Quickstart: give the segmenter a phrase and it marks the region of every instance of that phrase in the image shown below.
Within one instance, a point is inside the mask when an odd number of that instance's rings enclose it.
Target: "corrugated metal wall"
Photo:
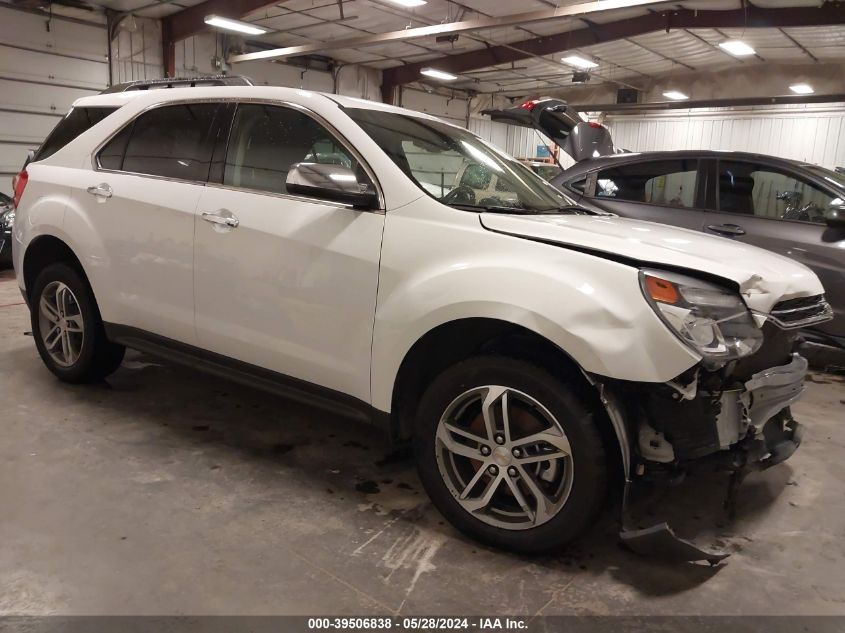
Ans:
[[[748,151],[785,157],[817,164],[830,168],[845,166],[845,104],[832,104],[821,106],[793,106],[754,108],[741,110],[719,109],[682,114],[665,114],[642,116],[621,116],[609,117],[606,122],[611,129],[616,146],[634,151],[690,149],[706,149]]]
[[[0,5],[0,191],[11,194],[11,179],[21,168],[28,150],[37,148],[46,136],[77,98],[97,93],[108,85],[107,36],[105,25],[83,23],[62,19],[56,16],[49,20],[42,16]]]

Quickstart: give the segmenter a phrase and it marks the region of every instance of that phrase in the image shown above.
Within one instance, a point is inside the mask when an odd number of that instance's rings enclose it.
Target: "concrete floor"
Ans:
[[[390,449],[379,432],[284,400],[132,353],[107,384],[77,388],[57,382],[41,364],[30,337],[28,315],[9,270],[0,274],[0,545],[0,613],[7,614],[618,614],[845,614],[845,383],[835,375],[814,375],[795,413],[808,427],[805,443],[791,461],[749,478],[740,493],[738,519],[728,523],[720,509],[725,476],[703,472],[690,477],[680,486],[648,495],[637,505],[643,524],[669,517],[679,533],[704,545],[718,544],[734,553],[721,567],[664,564],[620,550],[608,519],[587,538],[555,557],[523,558],[479,546],[450,529],[428,502],[408,461],[384,460]]]

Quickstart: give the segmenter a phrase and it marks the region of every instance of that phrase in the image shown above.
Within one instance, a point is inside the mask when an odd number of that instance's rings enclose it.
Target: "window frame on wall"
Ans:
[[[610,163],[592,170],[589,174],[584,193],[578,194],[592,199],[643,205],[671,209],[679,209],[685,211],[705,211],[705,197],[707,178],[707,173],[703,168],[706,162],[701,156],[684,154],[679,156],[642,157],[637,160],[621,161],[617,164]],[[665,163],[668,162],[690,162],[695,164],[694,169],[676,173],[686,173],[691,170],[695,175],[695,183],[692,206],[681,206],[670,204],[599,195],[599,182],[601,173],[617,169],[622,169],[644,164]],[[579,182],[583,177],[579,177],[570,182]]]
[[[813,226],[824,227],[825,223],[799,219],[771,217],[757,214],[755,208],[749,212],[744,212],[725,210],[721,210],[721,192],[720,181],[723,163],[743,163],[768,170],[806,184],[819,190],[834,199],[842,196],[820,182],[815,176],[793,168],[788,164],[782,164],[777,161],[768,160],[764,157],[750,156],[737,156],[729,158],[716,158],[711,161],[714,167],[712,171],[714,183],[711,187],[713,199],[708,206],[710,211],[742,218],[749,218],[779,222],[789,222]]]

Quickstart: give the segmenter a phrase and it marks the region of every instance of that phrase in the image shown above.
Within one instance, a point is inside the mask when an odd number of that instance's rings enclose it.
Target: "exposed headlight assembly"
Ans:
[[[15,211],[10,211],[0,218],[0,227],[10,230],[13,228],[15,217]]]
[[[663,271],[643,270],[639,273],[641,286],[647,300],[659,316],[679,338],[710,362],[726,362],[750,355],[757,351],[763,342],[763,335],[740,295],[734,291],[691,277]]]

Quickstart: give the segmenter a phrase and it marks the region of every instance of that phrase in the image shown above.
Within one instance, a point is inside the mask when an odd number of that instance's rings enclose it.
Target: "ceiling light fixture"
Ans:
[[[227,30],[253,35],[260,35],[268,32],[268,29],[263,28],[250,23],[219,16],[211,14],[205,17],[204,22],[208,25]]]
[[[746,43],[740,40],[728,40],[719,43],[719,47],[731,54],[738,57],[753,55],[756,53],[755,49]]]
[[[812,86],[806,83],[799,83],[790,86],[790,90],[795,93],[801,95],[805,95],[812,94],[815,92]]]
[[[456,75],[443,71],[431,68],[425,68],[420,71],[421,74],[432,78],[439,79],[445,81],[452,81],[458,78]]]
[[[599,66],[596,62],[586,59],[582,57],[573,55],[568,57],[562,58],[562,61],[572,66],[582,69],[590,69],[595,68]]]
[[[675,90],[671,90],[663,93],[664,97],[674,100],[685,100],[690,98],[687,95],[679,91]]]
[[[427,4],[427,0],[389,0],[391,3],[399,5],[405,7],[416,7],[421,6]]]

